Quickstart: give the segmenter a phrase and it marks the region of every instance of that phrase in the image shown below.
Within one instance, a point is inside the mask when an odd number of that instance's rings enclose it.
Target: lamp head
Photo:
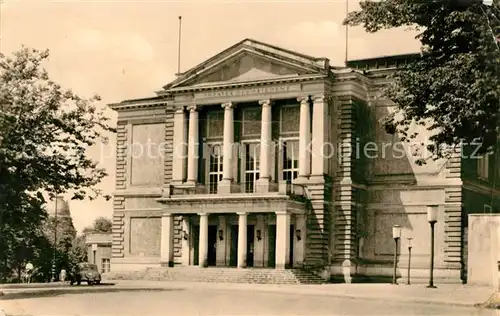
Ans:
[[[438,206],[436,205],[431,205],[427,206],[427,214],[428,222],[431,223],[435,223],[437,222],[438,210]]]
[[[394,225],[392,231],[393,239],[397,239],[401,238],[401,231],[402,229],[400,225]]]

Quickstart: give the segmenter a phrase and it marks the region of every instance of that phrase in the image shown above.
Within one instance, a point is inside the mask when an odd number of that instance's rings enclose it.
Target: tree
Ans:
[[[444,158],[450,153],[449,149],[463,143],[469,144],[476,143],[482,144],[478,153],[491,152],[497,142],[497,136],[500,131],[500,51],[497,43],[500,32],[500,25],[498,0],[495,0],[492,6],[487,6],[477,1],[469,0],[418,1],[406,0],[387,0],[383,1],[364,1],[360,3],[362,10],[349,13],[344,23],[351,26],[362,25],[367,32],[376,32],[383,29],[405,26],[414,27],[421,32],[417,37],[422,45],[422,54],[391,75],[391,83],[383,90],[383,96],[397,103],[397,111],[386,118],[385,126],[388,133],[401,135],[403,141],[412,141],[418,135],[409,127],[414,123],[427,127],[432,133],[427,149],[433,154],[433,158]],[[426,161],[418,159],[418,164]]]
[[[86,149],[95,144],[99,140],[106,141],[106,133],[114,131],[103,111],[97,109],[98,95],[88,99],[80,97],[50,80],[47,72],[41,65],[49,56],[49,52],[23,48],[10,57],[0,54],[0,234],[2,242],[0,244],[0,265],[5,273],[10,269],[4,264],[10,264],[15,246],[19,241],[18,236],[32,236],[40,226],[46,213],[42,207],[46,202],[42,192],[47,192],[50,197],[67,192],[73,192],[73,199],[96,198],[104,193],[94,187],[107,175],[105,170],[97,167],[97,163],[87,156]],[[23,248],[29,247],[25,241]]]
[[[111,233],[112,231],[112,221],[107,218],[103,217],[99,217],[94,220],[93,224],[89,227],[85,227],[83,230],[83,235],[87,235],[93,233]]]

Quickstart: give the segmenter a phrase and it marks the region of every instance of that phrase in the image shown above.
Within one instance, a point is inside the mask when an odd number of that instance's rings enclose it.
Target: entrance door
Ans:
[[[247,267],[253,267],[254,265],[254,225],[248,225],[247,228]]]
[[[238,237],[238,226],[236,225],[232,225],[231,228],[231,235],[230,254],[230,259],[229,266],[236,267],[237,265],[237,257]]]
[[[197,266],[198,264],[199,266],[199,226],[194,226],[193,224],[192,229],[192,238],[191,238],[193,253],[193,265]]]
[[[295,230],[294,225],[291,225],[290,228],[290,241],[289,245],[290,249],[289,254],[289,266],[292,267],[293,267],[294,251],[294,242]]]
[[[268,225],[268,237],[269,235],[268,242],[268,267],[272,267],[273,268],[275,267],[276,251],[276,225]]]
[[[210,266],[215,266],[216,264],[216,255],[217,235],[217,226],[215,225],[209,225],[208,228],[208,244],[207,265]]]

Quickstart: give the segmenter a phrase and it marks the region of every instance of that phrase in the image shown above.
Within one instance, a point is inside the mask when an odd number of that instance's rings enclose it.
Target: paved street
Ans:
[[[331,295],[270,292],[246,289],[231,290],[230,288],[202,288],[177,286],[173,284],[172,286],[147,290],[108,287],[95,292],[88,292],[88,288],[83,287],[66,293],[54,293],[50,296],[42,292],[26,297],[17,297],[13,299],[0,300],[0,308],[4,309],[8,315],[98,315],[102,316],[113,315],[234,315],[466,315],[489,316],[497,315],[495,310],[486,310],[442,304],[409,303],[394,301],[388,295],[387,300],[359,298],[360,299],[333,297]]]

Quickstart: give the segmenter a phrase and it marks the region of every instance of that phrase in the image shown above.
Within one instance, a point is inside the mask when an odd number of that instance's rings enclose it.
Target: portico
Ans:
[[[255,197],[245,196],[236,196],[223,200],[217,200],[212,196],[200,196],[196,198],[179,197],[167,199],[159,199],[159,202],[165,205],[165,211],[162,216],[161,242],[161,261],[163,265],[173,266],[174,247],[172,219],[174,215],[182,215],[181,248],[182,266],[189,266],[196,265],[201,267],[214,266],[234,266],[239,268],[254,267],[270,267],[275,268],[302,267],[305,253],[306,219],[306,207],[303,202],[295,201],[284,195],[277,194],[272,197],[268,196]]]

